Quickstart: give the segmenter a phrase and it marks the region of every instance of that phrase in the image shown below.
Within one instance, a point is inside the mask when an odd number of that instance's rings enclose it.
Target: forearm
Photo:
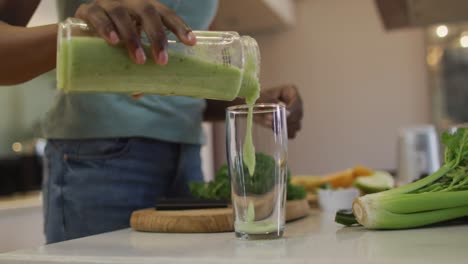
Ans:
[[[8,24],[0,22],[0,85],[15,85],[32,79],[55,68],[56,62],[56,49],[57,25],[49,25],[45,26],[28,28],[12,26]]]
[[[237,105],[245,104],[245,100],[240,98],[237,98],[236,100],[230,101],[207,100],[207,106],[204,115],[204,120],[207,121],[224,121],[225,119],[225,112],[226,108],[230,106]]]

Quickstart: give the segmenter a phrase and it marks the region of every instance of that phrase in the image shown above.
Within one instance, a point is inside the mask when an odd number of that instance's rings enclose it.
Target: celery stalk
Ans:
[[[443,209],[457,207],[468,206],[468,190],[466,191],[444,192],[426,193],[410,194],[386,195],[382,196],[379,200],[379,203],[382,208],[392,213],[405,214]]]
[[[353,212],[358,222],[365,227],[371,229],[397,229],[417,227],[454,219],[468,215],[468,128],[461,128],[453,135],[444,134],[443,141],[446,146],[445,163],[438,171],[427,177],[413,183],[394,189],[378,193],[366,195],[358,198],[353,202]]]
[[[375,211],[367,211],[368,214],[360,216],[356,214],[355,205],[353,205],[353,211],[359,223],[369,229],[405,229],[419,227],[437,223],[462,217],[468,216],[468,206],[456,207],[437,210],[416,213],[404,214],[399,214],[390,212],[383,209],[375,209]]]

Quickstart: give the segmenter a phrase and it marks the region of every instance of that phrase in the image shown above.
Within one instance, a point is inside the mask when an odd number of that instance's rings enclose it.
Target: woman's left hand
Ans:
[[[303,117],[303,105],[301,97],[298,90],[296,86],[289,84],[267,89],[261,92],[260,98],[258,99],[257,103],[282,103],[286,105],[287,116],[288,138],[295,138],[302,125],[301,124]],[[271,123],[273,121],[269,119],[267,122]]]

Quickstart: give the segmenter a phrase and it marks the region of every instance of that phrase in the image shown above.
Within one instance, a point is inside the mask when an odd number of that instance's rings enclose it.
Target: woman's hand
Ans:
[[[167,38],[164,29],[167,28],[175,34],[181,42],[187,45],[195,45],[196,38],[189,26],[173,11],[158,1],[154,0],[95,0],[90,3],[81,5],[76,12],[75,16],[83,20],[92,26],[102,38],[112,45],[123,43],[127,48],[130,56],[135,63],[143,65],[146,61],[146,55],[141,45],[140,34],[142,30],[145,32],[151,44],[152,57],[156,63],[163,65],[167,64],[168,60],[167,45]]]
[[[284,85],[276,87],[270,89],[262,90],[259,98],[256,103],[282,103],[286,105],[287,115],[288,137],[291,138],[295,138],[298,132],[301,128],[301,124],[303,116],[303,106],[301,97],[297,88],[293,85]],[[207,100],[207,106],[204,115],[204,119],[207,121],[220,121],[225,120],[225,110],[228,106],[245,104],[245,99],[238,98],[231,102],[212,100]],[[267,127],[273,127],[273,116],[261,115],[265,118],[259,119],[254,117],[255,121]]]
[[[257,103],[284,103],[286,106],[287,116],[288,138],[295,138],[297,133],[301,128],[301,124],[303,116],[303,106],[301,97],[297,88],[293,85],[284,85],[262,91]],[[268,126],[272,126],[272,116],[266,120],[261,120]]]

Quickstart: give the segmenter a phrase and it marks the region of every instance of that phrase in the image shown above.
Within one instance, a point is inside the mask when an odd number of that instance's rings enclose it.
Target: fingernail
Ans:
[[[120,40],[119,37],[115,31],[111,31],[109,35],[109,39],[112,44],[118,44]]]
[[[158,59],[158,63],[162,65],[164,65],[168,63],[168,55],[166,51],[164,50],[163,50],[159,52]]]
[[[190,31],[187,35],[187,39],[191,42],[193,43],[196,42],[196,37],[194,33]]]
[[[140,47],[136,49],[135,53],[136,63],[139,64],[145,64],[146,58],[146,56],[144,50]]]

